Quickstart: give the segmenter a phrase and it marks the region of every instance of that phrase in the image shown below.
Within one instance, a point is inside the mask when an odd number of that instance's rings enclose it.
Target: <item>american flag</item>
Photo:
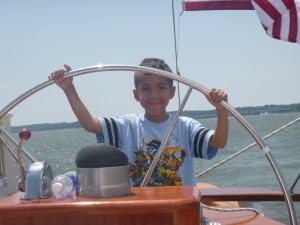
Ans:
[[[287,41],[291,42],[300,43],[300,0],[252,0],[252,3],[262,24],[268,35],[276,39]]]
[[[291,42],[300,43],[300,0],[182,0],[183,2],[182,6],[184,11],[207,10],[250,10],[255,9],[258,16],[267,34],[272,37],[276,39],[287,41]]]

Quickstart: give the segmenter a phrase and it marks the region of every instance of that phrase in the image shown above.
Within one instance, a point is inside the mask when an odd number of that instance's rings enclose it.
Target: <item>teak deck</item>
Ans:
[[[66,225],[70,224],[75,225],[81,225],[85,224],[94,225],[104,224],[115,225],[135,225],[139,224],[148,225],[158,224],[167,225],[200,225],[200,190],[195,187],[182,186],[180,187],[155,187],[131,188],[132,195],[123,197],[99,199],[85,198],[76,197],[75,199],[68,198],[61,200],[57,200],[53,198],[38,200],[19,200],[25,193],[17,193],[0,200],[0,225],[8,225],[12,224],[25,225]],[[279,223],[249,211],[225,213],[204,209],[203,212],[204,216],[209,218],[211,222],[218,222],[222,224],[254,224],[275,225]]]

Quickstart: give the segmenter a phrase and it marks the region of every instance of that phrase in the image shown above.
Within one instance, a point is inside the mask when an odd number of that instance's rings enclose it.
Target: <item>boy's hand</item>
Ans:
[[[49,80],[53,80],[61,89],[65,90],[72,85],[73,79],[73,77],[71,77],[65,78],[64,73],[71,71],[71,67],[69,65],[65,64],[64,65],[65,69],[61,69],[54,71],[48,76]]]
[[[208,96],[206,96],[207,100],[214,106],[215,106],[217,110],[223,110],[225,109],[221,106],[221,102],[224,101],[228,102],[228,97],[226,93],[223,91],[219,89],[211,88],[208,94]]]

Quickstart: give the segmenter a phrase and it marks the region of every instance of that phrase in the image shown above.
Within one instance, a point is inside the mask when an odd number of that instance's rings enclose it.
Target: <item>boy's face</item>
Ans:
[[[165,77],[157,75],[146,75],[141,72],[137,72],[140,81],[137,87],[133,91],[135,99],[138,101],[145,110],[145,116],[150,120],[154,122],[162,122],[167,119],[166,108],[169,102],[169,100],[173,98],[175,93],[175,87],[170,85],[167,81]]]

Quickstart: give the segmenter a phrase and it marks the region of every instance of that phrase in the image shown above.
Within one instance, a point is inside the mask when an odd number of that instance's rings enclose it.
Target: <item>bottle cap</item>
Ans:
[[[56,183],[52,184],[52,190],[53,194],[58,194],[62,192],[64,188],[63,189],[63,185],[60,183]]]

